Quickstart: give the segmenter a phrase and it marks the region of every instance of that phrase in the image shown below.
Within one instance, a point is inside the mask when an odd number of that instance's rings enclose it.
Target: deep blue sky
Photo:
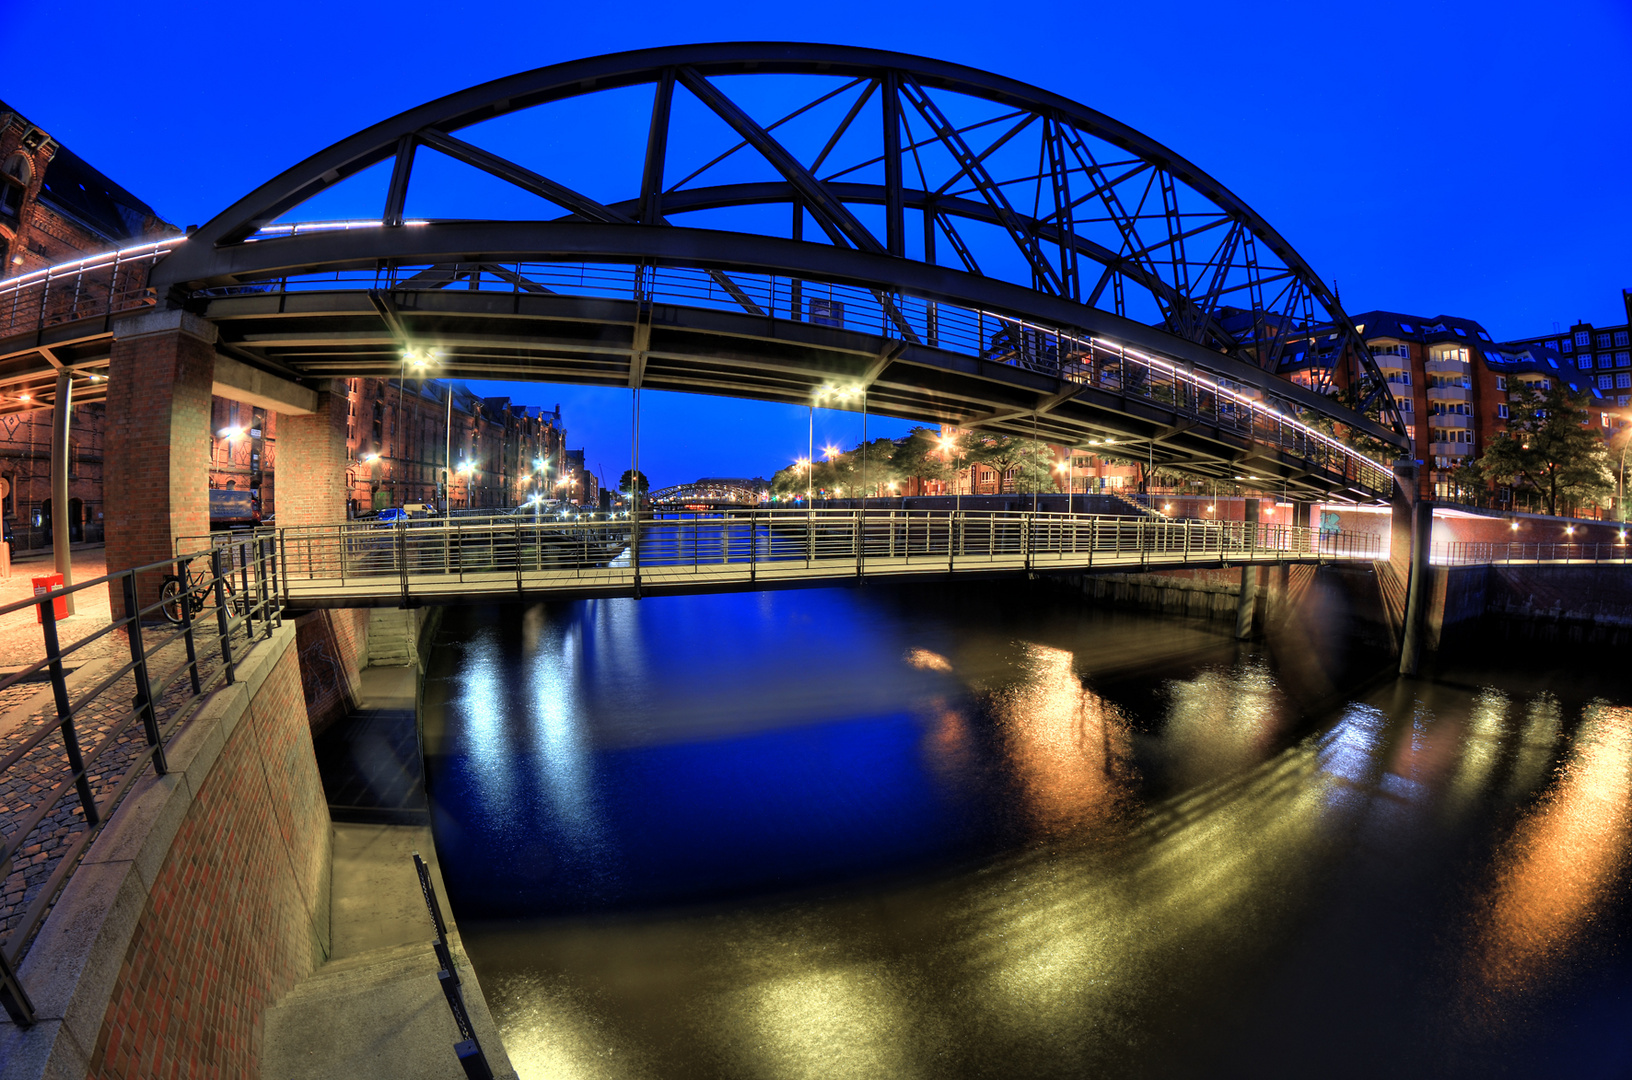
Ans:
[[[1478,318],[1500,340],[1543,332],[1576,319],[1621,322],[1620,288],[1632,285],[1632,147],[1626,113],[1632,92],[1632,6],[1622,0],[1450,3],[1132,3],[881,4],[876,1],[787,4],[177,4],[143,7],[94,1],[74,5],[70,38],[59,7],[7,3],[7,39],[57,43],[51,63],[14,67],[0,83],[0,96],[178,224],[200,223],[270,176],[332,142],[401,110],[474,83],[563,60],[644,46],[710,40],[813,40],[883,47],[953,60],[1018,78],[1079,100],[1154,137],[1209,171],[1267,219],[1326,279],[1336,279],[1349,312],[1377,308]],[[657,485],[709,474],[769,473],[805,450],[804,409],[647,393],[643,408],[642,464]],[[513,383],[500,391],[543,406],[562,403],[572,444],[613,478],[629,461],[628,393]],[[816,443],[859,439],[859,418],[818,414]]]

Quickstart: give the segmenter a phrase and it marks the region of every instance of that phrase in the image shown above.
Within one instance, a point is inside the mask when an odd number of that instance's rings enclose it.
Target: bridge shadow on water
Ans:
[[[1236,644],[1219,624],[1088,608],[1053,585],[1004,582],[957,590],[901,587],[450,610],[432,657],[425,691],[428,776],[438,848],[467,944],[523,1076],[1258,1076],[1623,1075],[1632,1049],[1606,1018],[1629,1002],[1625,954],[1632,699],[1613,677],[1546,685],[1489,663],[1406,682],[1382,676],[1391,660],[1358,630],[1286,627],[1259,646]],[[1349,650],[1311,665],[1292,658],[1298,643]],[[1313,607],[1342,611],[1341,589]]]

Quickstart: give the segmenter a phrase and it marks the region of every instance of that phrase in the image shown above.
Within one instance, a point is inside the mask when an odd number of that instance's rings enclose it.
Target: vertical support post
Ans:
[[[49,662],[49,671],[59,722],[59,729],[88,826],[98,824],[99,816],[94,798],[87,779],[81,750],[71,716],[71,704],[66,687],[65,676],[61,662],[53,600],[47,595],[39,605],[45,649]]]
[[[640,533],[642,496],[639,465],[640,433],[639,386],[632,389],[632,466],[630,487],[632,504],[631,527],[631,561],[633,569],[633,594],[636,599],[640,599],[642,586]]]
[[[144,730],[148,743],[153,749],[152,760],[156,774],[163,775],[168,771],[163,747],[160,740],[145,650],[142,640],[135,573],[128,573],[121,580],[126,610],[129,614],[128,639],[134,668],[132,672],[136,688],[136,706],[141,713]],[[189,603],[191,598],[184,591],[180,602]],[[52,617],[48,611],[47,620]]]
[[[1431,542],[1433,503],[1419,498],[1412,512],[1411,557],[1407,582],[1407,599],[1399,671],[1402,676],[1414,676],[1418,673],[1422,640],[1422,627],[1427,597],[1427,583],[1430,575],[1429,556]]]
[[[1239,640],[1247,640],[1251,638],[1257,601],[1259,567],[1254,563],[1248,562],[1241,567],[1235,637]]]
[[[58,372],[53,413],[50,469],[51,473],[53,547],[55,569],[63,578],[64,588],[73,584],[71,559],[69,514],[69,482],[72,379],[67,369]],[[73,616],[76,610],[76,599],[73,593],[64,597],[66,615]]]
[[[229,619],[225,593],[225,578],[222,571],[220,556],[220,548],[211,549],[209,557],[217,611],[217,618],[224,669],[225,683],[231,686],[235,681],[235,673],[233,661]],[[133,632],[140,622],[132,622]],[[134,642],[135,636],[134,632],[132,636]]]
[[[193,695],[201,694],[201,681],[196,652],[196,642],[193,626],[191,592],[187,587],[188,577],[188,560],[178,560],[176,564],[176,576],[182,584],[182,590],[177,602],[181,613],[183,626],[183,637],[190,675],[190,680]]]

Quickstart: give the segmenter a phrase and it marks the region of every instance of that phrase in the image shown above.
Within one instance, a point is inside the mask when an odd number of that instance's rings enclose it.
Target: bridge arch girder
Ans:
[[[259,243],[257,232],[309,198],[373,165],[396,159],[380,222],[399,230],[417,147],[429,147],[549,199],[581,222],[693,232],[667,223],[666,214],[724,198],[721,188],[664,187],[663,163],[672,131],[669,105],[677,85],[700,101],[776,169],[782,179],[752,201],[780,201],[809,211],[834,247],[906,261],[904,215],[910,208],[932,214],[970,273],[980,273],[973,252],[957,235],[953,219],[1002,227],[1041,294],[1082,307],[1120,312],[1123,283],[1145,290],[1173,338],[1272,368],[1298,327],[1329,320],[1344,338],[1391,430],[1404,431],[1380,373],[1334,295],[1278,233],[1214,178],[1161,144],[1080,103],[1002,76],[936,60],[885,51],[825,45],[739,43],[667,47],[589,58],[510,76],[421,105],[348,137],[270,180],[206,224],[156,271],[158,284],[198,284],[219,279],[217,256]],[[622,198],[597,199],[455,136],[473,124],[549,102],[645,83],[655,87],[641,189]],[[808,75],[850,80],[856,103],[829,139],[829,149],[874,98],[882,129],[884,183],[862,191],[839,176],[821,174],[819,159],[783,146],[776,123],[761,123],[738,100],[743,75]],[[999,169],[1005,142],[1036,137],[1040,163],[1031,177]],[[926,147],[944,153],[954,165],[950,179],[913,188],[903,179],[910,167],[922,173]],[[1010,111],[1000,124],[948,116],[952,94]],[[849,210],[852,200],[885,206],[885,236],[876,236]],[[1245,296],[1248,328],[1232,335],[1218,320],[1225,300]],[[1029,183],[1047,212],[1022,213],[1017,201]],[[1080,271],[1083,258],[1101,269],[1092,284]],[[1115,237],[1114,246],[1084,234],[1094,230]]]

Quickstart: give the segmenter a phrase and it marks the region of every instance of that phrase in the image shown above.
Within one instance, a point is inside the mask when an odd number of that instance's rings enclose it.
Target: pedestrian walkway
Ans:
[[[411,857],[416,850],[428,863],[444,916],[450,913],[429,827],[336,819],[333,829],[331,904],[331,952],[327,962],[266,1012],[261,1070],[265,1080],[441,1080],[462,1075],[453,1047],[460,1037],[438,980],[439,963],[431,944],[434,932]],[[332,805],[338,796],[361,817],[414,810],[428,818],[414,720],[417,667],[365,668],[360,710],[330,729],[324,782]],[[476,1036],[496,1077],[515,1077],[456,927],[449,922],[449,943]],[[344,735],[360,734],[355,754],[346,754]],[[326,752],[319,746],[320,770]]]
[[[25,609],[0,617],[0,670],[17,668],[37,662],[43,654],[43,640],[35,609]],[[65,646],[106,626],[112,617],[108,590],[104,587],[91,587],[74,594],[76,613],[59,623],[59,641]],[[13,562],[9,578],[0,577],[0,608],[32,596],[32,578],[56,573],[50,551],[26,553]],[[106,574],[105,549],[99,545],[76,548],[71,552],[73,577],[76,582],[88,581]],[[121,655],[128,659],[128,641],[121,632],[100,639],[83,650],[83,661]]]
[[[429,823],[415,711],[415,669],[410,666],[366,667],[361,673],[361,703],[350,715],[328,726],[314,738],[314,747],[331,817],[334,821],[414,825]]]

